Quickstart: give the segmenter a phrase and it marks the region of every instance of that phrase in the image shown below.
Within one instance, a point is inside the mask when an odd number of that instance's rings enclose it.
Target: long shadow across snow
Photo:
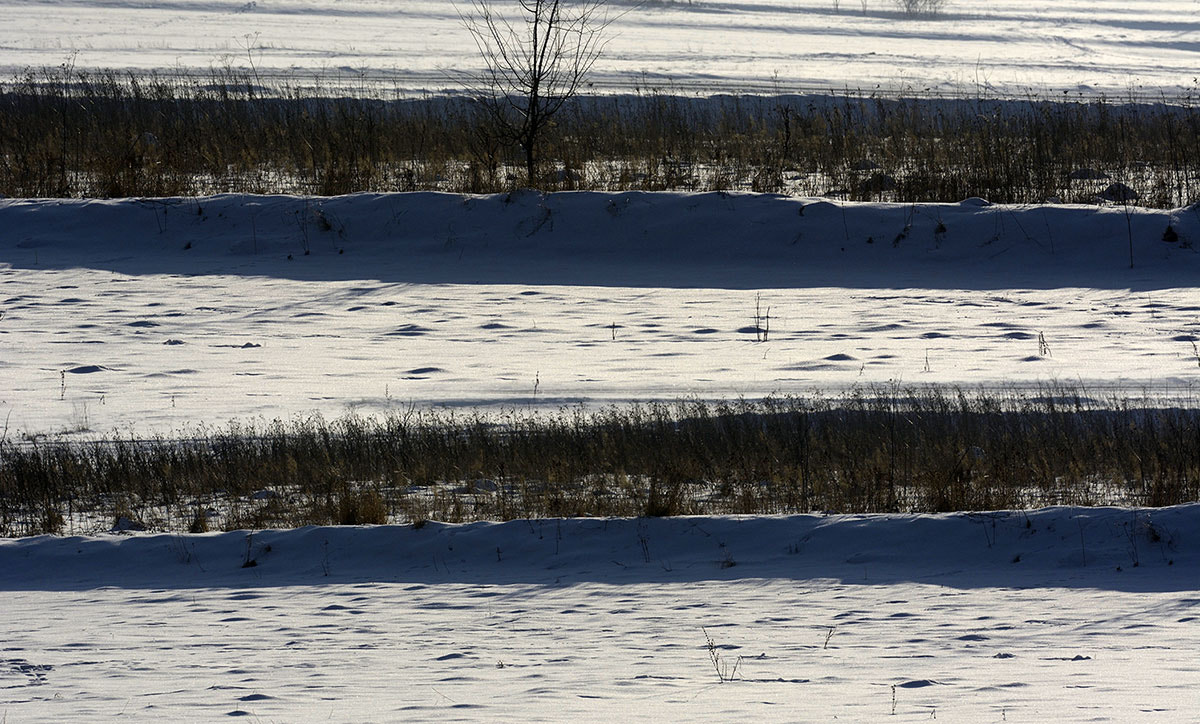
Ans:
[[[1051,508],[1028,512],[961,513],[938,515],[822,515],[616,519],[552,519],[452,525],[429,522],[423,526],[311,527],[285,531],[236,532],[217,534],[30,538],[0,541],[0,590],[35,590],[252,588],[356,583],[568,585],[587,582],[617,585],[751,579],[832,580],[869,586],[913,582],[963,589],[990,587],[1061,587],[1140,592],[1180,592],[1200,589],[1200,559],[1194,546],[1200,532],[1200,503],[1161,509]]]
[[[230,275],[316,281],[373,280],[397,283],[567,285],[626,287],[757,289],[825,287],[959,289],[1043,289],[1069,287],[1148,290],[1200,285],[1200,257],[1190,240],[1200,241],[1200,207],[1167,211],[1114,207],[1061,206],[1011,207],[971,199],[958,204],[854,204],[757,194],[608,193],[576,192],[551,194],[524,191],[488,196],[429,193],[364,194],[327,198],[231,195],[192,199],[60,200],[0,200],[0,262],[18,270],[90,268],[126,274]],[[1162,241],[1169,224],[1179,240]]]

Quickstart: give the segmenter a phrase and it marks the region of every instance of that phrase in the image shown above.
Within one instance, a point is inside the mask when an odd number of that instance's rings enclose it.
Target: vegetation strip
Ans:
[[[1200,499],[1200,410],[1194,402],[1091,395],[1084,389],[1051,388],[1029,391],[894,386],[856,389],[839,394],[712,403],[697,400],[629,405],[596,410],[473,412],[410,410],[381,418],[303,419],[195,430],[178,438],[72,441],[8,440],[0,444],[0,534],[10,536],[134,525],[166,530],[288,527],[308,524],[494,520],[570,516],[656,516],[686,514],[775,514],[820,510],[846,512],[931,511],[1025,508],[1056,504],[1171,505]]]
[[[537,169],[518,143],[490,118],[486,104],[459,96],[400,99],[384,85],[338,81],[300,87],[226,69],[202,74],[128,75],[63,68],[33,72],[0,85],[0,194],[15,197],[94,197],[181,196],[236,192],[334,195],[366,191],[500,192],[531,184],[545,190],[750,190],[865,201],[938,202],[978,196],[999,203],[1091,203],[1099,200],[1161,208],[1185,207],[1200,196],[1200,114],[1191,95],[1156,103],[1102,99],[888,98],[849,91],[840,96],[728,96],[689,98],[651,87],[627,97],[574,97],[539,134]]]

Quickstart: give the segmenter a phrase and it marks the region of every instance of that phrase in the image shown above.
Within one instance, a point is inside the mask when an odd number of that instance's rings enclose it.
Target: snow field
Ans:
[[[1200,234],[1196,211],[1131,210],[1135,264],[1130,270],[1125,213],[1118,207],[843,204],[748,194],[522,194],[483,197],[431,194],[358,195],[326,199],[226,196],[189,200],[48,201],[0,200],[0,307],[1,375],[7,382],[0,406],[11,436],[53,433],[154,434],[239,419],[377,413],[416,404],[485,407],[592,405],[628,400],[750,397],[872,384],[1073,385],[1092,392],[1189,398],[1200,367],[1194,345],[1200,338],[1197,255],[1189,242]],[[1179,228],[1180,242],[1160,241],[1168,222]],[[333,223],[323,232],[314,220],[318,212]],[[770,324],[766,342],[754,329]]]
[[[154,434],[241,418],[377,412],[411,405],[550,406],[686,396],[733,397],[887,382],[1034,386],[1059,383],[1164,395],[1189,403],[1200,366],[1195,207],[1166,212],[1106,207],[845,204],[749,195],[527,194],[492,198],[417,194],[314,199],[267,197],[94,201],[0,200],[0,416],[10,443],[58,435]],[[523,721],[718,720],[1185,722],[1197,712],[1200,511],[1195,504],[1160,510],[1054,508],[1027,513],[532,521],[488,524],[0,540],[0,722],[139,720]],[[1192,1],[1026,3],[952,0],[941,18],[901,18],[888,4],[798,0],[656,2],[621,17],[590,90],[693,93],[855,90],[953,95],[1179,97],[1193,91],[1200,28]],[[46,65],[188,73],[229,66],[296,83],[378,82],[403,95],[454,88],[453,74],[478,62],[451,4],[438,0],[161,0],[157,3],[0,0],[0,70],[11,76]],[[770,337],[756,342],[755,305],[770,309]],[[704,644],[707,631],[724,670],[738,673],[723,684]],[[1168,223],[1180,232],[1177,244],[1160,241]]]
[[[116,717],[216,720],[242,714],[264,720],[305,718],[338,721],[479,720],[584,721],[656,717],[687,722],[764,716],[773,720],[908,721],[1183,721],[1193,712],[1200,669],[1195,660],[1198,508],[1191,505],[1153,511],[1059,508],[1032,512],[917,516],[818,516],[529,521],[413,527],[327,528],[182,536],[154,535],[21,539],[0,542],[0,586],[5,600],[0,705],[10,721],[81,721]],[[721,684],[704,646],[706,630],[724,664],[738,666],[735,679]]]
[[[606,52],[594,69],[591,89],[607,92],[657,88],[680,93],[834,91],[852,89],[951,94],[1060,95],[1181,95],[1194,90],[1199,26],[1191,0],[1088,1],[1064,0],[1048,5],[1012,0],[950,0],[939,17],[905,17],[890,0],[683,0],[646,3],[642,8],[620,1]],[[400,4],[377,0],[161,0],[151,3],[116,0],[99,4],[80,0],[2,0],[0,14],[8,20],[0,29],[0,73],[18,74],[31,67],[117,68],[160,71],[252,67],[258,75],[351,84],[364,77],[409,94],[458,87],[453,74],[480,67],[475,48],[449,0],[406,0]]]
[[[1196,212],[1125,209],[1114,207],[845,204],[740,194],[519,194],[486,197],[429,194],[92,201],[0,200],[0,375],[6,382],[0,405],[12,443],[57,434],[159,433],[237,418],[380,411],[410,405],[519,406],[797,391],[893,380],[961,384],[1083,384],[1086,390],[1143,385],[1187,402],[1196,373]],[[1056,508],[1017,514],[578,520],[171,535],[30,538],[0,541],[0,709],[10,722],[136,718],[372,721],[463,720],[742,719],[872,721],[963,721],[1179,721],[1195,710],[1198,520],[1195,504],[1162,510]],[[755,342],[755,304],[771,310],[768,340]],[[1160,240],[1169,222],[1181,235],[1173,245]]]

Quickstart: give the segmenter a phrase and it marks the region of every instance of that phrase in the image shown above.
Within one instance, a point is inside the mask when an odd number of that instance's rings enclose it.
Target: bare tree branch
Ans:
[[[537,178],[537,144],[553,118],[583,87],[587,76],[605,48],[607,30],[614,19],[608,12],[605,0],[517,0],[504,3],[499,0],[471,0],[467,10],[459,9],[460,22],[471,35],[484,66],[480,72],[461,74],[460,81],[480,104],[497,134],[506,142],[518,145],[524,152],[528,184],[535,185]],[[500,9],[508,5],[509,15]]]

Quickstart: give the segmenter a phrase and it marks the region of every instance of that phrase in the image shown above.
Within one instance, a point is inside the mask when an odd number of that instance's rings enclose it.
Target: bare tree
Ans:
[[[464,84],[480,104],[488,118],[488,125],[507,142],[518,144],[524,154],[528,183],[534,186],[537,176],[537,145],[552,119],[584,86],[586,77],[606,45],[605,32],[612,21],[603,0],[471,0],[469,10],[459,12],[462,24],[472,35],[484,64],[484,70],[463,75]]]

